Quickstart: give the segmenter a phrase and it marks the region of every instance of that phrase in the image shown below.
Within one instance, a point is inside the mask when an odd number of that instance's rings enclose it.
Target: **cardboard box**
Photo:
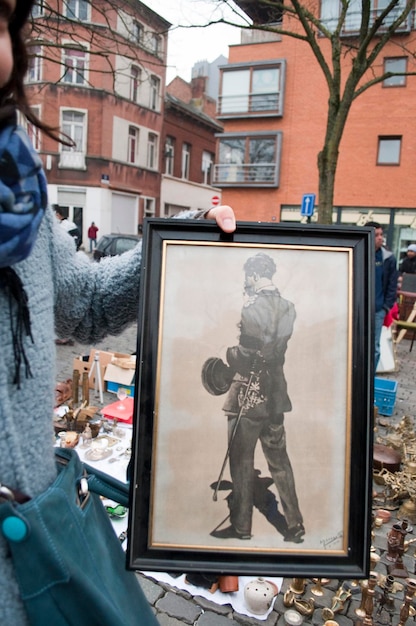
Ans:
[[[104,381],[105,372],[108,365],[112,360],[114,358],[129,359],[130,355],[122,353],[99,351],[93,348],[90,352],[89,356],[81,356],[73,360],[73,369],[80,372],[79,384],[82,385],[82,376],[85,371],[89,374],[94,362],[96,353],[98,353],[101,376],[101,380]],[[95,371],[89,379],[89,389],[95,389]]]
[[[108,363],[104,377],[104,381],[106,382],[106,391],[116,394],[120,386],[126,389],[129,396],[134,396],[134,387],[135,369],[128,369],[116,365],[112,363]]]

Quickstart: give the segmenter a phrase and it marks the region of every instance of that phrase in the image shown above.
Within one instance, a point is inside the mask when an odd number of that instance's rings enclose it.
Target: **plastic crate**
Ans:
[[[386,416],[392,416],[396,399],[398,383],[397,381],[378,378],[375,378],[374,399],[374,403],[377,407],[380,414]]]

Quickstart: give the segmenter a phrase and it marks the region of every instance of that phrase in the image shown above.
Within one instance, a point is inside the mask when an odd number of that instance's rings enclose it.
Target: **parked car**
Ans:
[[[139,235],[121,234],[109,234],[101,237],[98,242],[96,247],[93,252],[93,256],[94,260],[99,261],[102,257],[119,255],[133,248],[141,238]]]

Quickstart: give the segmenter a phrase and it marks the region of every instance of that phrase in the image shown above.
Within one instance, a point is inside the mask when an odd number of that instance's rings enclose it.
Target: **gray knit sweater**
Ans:
[[[1,420],[0,441],[0,482],[35,496],[47,488],[55,478],[52,420],[55,382],[55,333],[62,337],[73,337],[79,341],[92,344],[108,334],[118,334],[136,318],[141,262],[141,245],[121,256],[94,263],[83,253],[75,253],[74,241],[58,224],[53,212],[48,209],[42,223],[34,249],[26,260],[14,266],[22,281],[28,296],[34,343],[25,337],[25,348],[34,378],[26,379],[22,367],[21,388],[13,384],[14,362],[8,299],[0,288],[0,416]],[[0,535],[0,625],[23,626],[27,621],[4,540]]]

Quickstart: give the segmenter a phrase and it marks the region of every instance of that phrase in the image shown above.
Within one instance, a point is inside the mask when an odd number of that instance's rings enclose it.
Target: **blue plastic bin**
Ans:
[[[375,378],[374,399],[374,403],[377,407],[380,414],[386,416],[392,416],[396,399],[398,383],[397,381],[378,378]]]

